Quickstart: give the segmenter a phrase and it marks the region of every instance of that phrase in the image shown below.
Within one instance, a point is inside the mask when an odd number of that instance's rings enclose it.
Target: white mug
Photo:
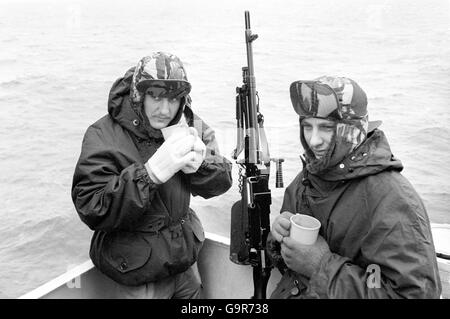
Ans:
[[[185,136],[189,135],[190,133],[189,127],[187,125],[178,123],[179,124],[172,125],[161,129],[162,134],[165,140],[167,140],[170,136],[174,135],[178,135]]]
[[[186,136],[192,133],[186,123],[178,123],[177,124],[166,127],[161,129],[161,131],[165,140],[166,140],[171,136],[173,135]],[[184,167],[181,169],[184,173],[189,174],[196,172],[197,170],[190,167]]]
[[[310,245],[314,244],[317,239],[319,231],[321,225],[320,221],[313,217],[308,215],[302,214],[295,214],[290,217],[291,226],[290,231],[290,237],[302,244],[306,245]]]

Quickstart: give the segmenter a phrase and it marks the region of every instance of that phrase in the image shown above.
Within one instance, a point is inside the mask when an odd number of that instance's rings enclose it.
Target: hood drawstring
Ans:
[[[307,163],[303,155],[300,156],[302,162],[303,168],[303,174],[304,174],[302,179],[301,182],[304,186],[301,195],[302,201],[298,202],[297,213],[312,215],[312,211],[310,205],[306,192],[308,188],[312,186],[311,182],[309,178],[309,173],[307,169],[306,170]]]

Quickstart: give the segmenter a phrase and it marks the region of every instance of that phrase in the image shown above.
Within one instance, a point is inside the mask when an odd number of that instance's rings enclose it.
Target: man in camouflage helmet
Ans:
[[[300,139],[304,150],[303,169],[286,189],[280,215],[274,220],[268,242],[268,250],[283,275],[271,298],[440,298],[441,286],[429,220],[424,205],[413,187],[400,173],[403,167],[400,161],[393,156],[384,133],[377,128],[381,122],[368,122],[367,96],[357,83],[349,78],[324,76],[313,81],[295,81],[290,86],[291,101],[300,121]],[[320,221],[321,225],[317,241],[312,245],[302,245],[289,237],[291,225],[289,218],[296,213],[311,215]]]
[[[109,93],[108,114],[89,127],[84,136],[81,153],[73,177],[72,198],[79,217],[94,231],[90,251],[90,257],[97,268],[116,282],[111,297],[154,298],[199,298],[202,283],[194,266],[204,239],[204,232],[199,219],[189,207],[191,195],[207,198],[224,194],[231,186],[231,163],[220,155],[213,130],[192,112],[189,94],[191,89],[183,64],[177,56],[163,52],[157,52],[140,60],[136,67],[129,69],[124,76],[115,81]],[[161,130],[170,126],[185,126],[184,134],[173,134],[164,138]]]

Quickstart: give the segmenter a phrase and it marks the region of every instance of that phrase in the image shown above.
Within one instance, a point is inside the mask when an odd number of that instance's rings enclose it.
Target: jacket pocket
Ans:
[[[100,269],[107,275],[119,283],[126,285],[135,286],[160,280],[160,279],[186,271],[197,259],[205,238],[203,228],[199,219],[195,214],[190,214],[189,218],[160,229],[155,233],[137,232],[118,232],[108,234],[105,240],[100,261]]]
[[[184,238],[187,248],[186,252],[186,256],[190,259],[190,263],[192,264],[197,261],[199,254],[204,242],[205,238],[203,227],[200,221],[195,212],[191,210],[189,215],[189,219],[188,219],[182,224],[184,236]]]
[[[204,230],[200,220],[199,219],[195,212],[191,210],[190,219],[191,217],[191,225],[192,231],[197,239],[201,242],[204,242],[205,238]]]
[[[151,256],[152,250],[148,242],[144,239],[140,233],[122,232],[116,232],[111,234],[107,240],[107,245],[104,257],[106,261],[120,273],[124,274],[142,267],[145,265]]]

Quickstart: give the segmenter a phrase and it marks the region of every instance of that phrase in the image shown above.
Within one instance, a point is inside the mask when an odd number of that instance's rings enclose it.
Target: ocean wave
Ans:
[[[386,101],[386,97],[384,96],[372,96],[368,98],[369,105],[370,104],[376,102],[382,102]]]
[[[10,283],[7,290],[8,295],[14,298],[33,289],[51,279],[65,272],[70,267],[69,260],[73,262],[84,260],[88,258],[89,236],[90,231],[79,222],[74,214],[69,216],[67,215],[54,216],[50,218],[23,220],[7,231],[2,230],[0,238],[4,248],[2,251],[2,260],[8,261],[10,267],[8,273],[2,275],[1,282],[6,276]],[[79,246],[80,244],[84,248],[75,250],[74,247]],[[28,265],[34,265],[32,268]],[[17,284],[10,284],[16,282]]]
[[[8,80],[0,82],[0,87],[3,88],[7,89],[8,88],[13,88],[21,85],[24,84],[22,81],[15,79],[13,80]]]
[[[0,87],[7,89],[8,88],[15,88],[29,83],[36,87],[43,87],[48,86],[48,85],[51,81],[51,76],[42,74],[24,74],[17,76],[11,75],[9,79],[5,79],[1,81],[0,82]]]
[[[446,127],[436,126],[434,127],[428,127],[422,128],[417,130],[415,134],[417,136],[425,136],[429,137],[438,138],[440,137],[446,140],[450,140],[450,129]]]
[[[10,67],[11,65],[16,63],[17,61],[17,59],[11,58],[6,58],[4,59],[0,59],[0,66],[6,66]]]
[[[2,40],[1,42],[4,43],[10,43],[18,41],[18,38],[14,36],[12,37],[10,37]]]
[[[445,127],[428,127],[426,128],[422,128],[414,131],[410,137],[411,140],[413,140],[415,145],[421,145],[431,150],[436,154],[445,154],[445,156],[450,156],[450,129]],[[441,158],[442,156],[438,157]]]

